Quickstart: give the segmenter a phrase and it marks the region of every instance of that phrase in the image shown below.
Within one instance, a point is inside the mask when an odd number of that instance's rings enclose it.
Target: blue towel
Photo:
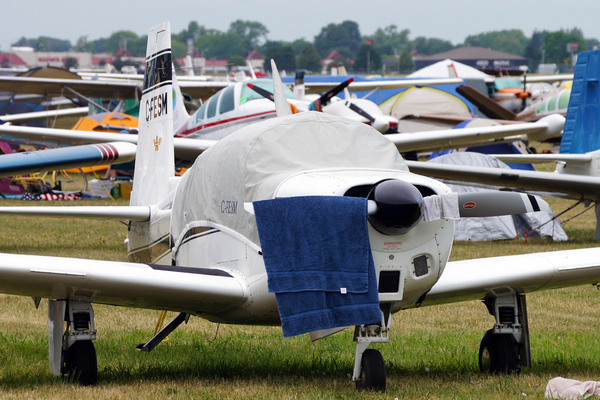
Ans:
[[[330,196],[310,196],[285,198],[255,202],[254,206],[259,236],[268,277],[269,292],[275,292],[282,325],[284,337],[297,335],[317,330],[379,322],[381,318],[378,298],[376,277],[367,228],[367,199],[361,198]]]

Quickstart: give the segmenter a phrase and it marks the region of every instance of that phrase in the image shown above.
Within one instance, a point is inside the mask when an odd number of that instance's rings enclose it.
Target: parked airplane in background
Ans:
[[[561,154],[493,155],[502,161],[513,163],[540,163],[557,162],[555,173],[533,171],[511,170],[491,168],[480,168],[474,169],[470,166],[409,162],[410,169],[420,174],[443,179],[489,185],[496,187],[535,191],[582,201],[586,206],[592,203],[596,203],[596,215],[597,223],[595,239],[600,240],[600,206],[598,202],[600,195],[600,138],[598,134],[597,117],[600,113],[600,107],[597,101],[598,94],[597,76],[600,69],[600,51],[582,52],[578,57],[572,91],[568,105],[568,112],[561,144]]]
[[[282,325],[284,337],[310,332],[313,341],[354,325],[357,344],[353,378],[358,388],[385,390],[385,364],[378,350],[366,348],[372,343],[388,343],[392,314],[406,308],[482,298],[497,322],[483,337],[479,355],[481,371],[510,371],[520,365],[531,365],[525,294],[533,291],[596,282],[600,276],[599,248],[455,262],[447,262],[452,245],[455,218],[520,213],[548,207],[540,197],[511,193],[500,194],[471,193],[455,196],[444,184],[409,172],[393,143],[374,129],[361,123],[323,113],[307,112],[292,115],[278,74],[274,74],[274,98],[278,117],[245,128],[219,141],[201,155],[182,178],[174,177],[172,78],[169,23],[150,29],[137,151],[135,179],[129,207],[1,208],[1,212],[129,220],[128,251],[132,263],[4,254],[0,256],[0,293],[49,299],[48,329],[51,372],[91,385],[97,381],[97,362],[93,341],[97,336],[92,303],[175,311],[181,314],[138,350],[151,351],[172,331],[193,314],[221,324]]]

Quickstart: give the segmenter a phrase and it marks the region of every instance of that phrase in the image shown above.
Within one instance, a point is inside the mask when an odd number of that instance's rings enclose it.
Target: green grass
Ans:
[[[283,339],[280,328],[216,325],[193,317],[151,353],[139,353],[134,347],[152,336],[159,312],[95,305],[100,384],[92,388],[62,382],[48,373],[47,346],[47,301],[37,310],[30,298],[0,295],[0,398],[88,398],[111,399],[147,398],[186,399],[191,398],[341,399],[350,398],[473,399],[537,398],[542,398],[548,379],[559,376],[582,380],[597,380],[600,373],[600,313],[598,307],[600,292],[591,285],[532,294],[528,298],[533,367],[511,376],[487,376],[479,373],[477,363],[479,342],[484,332],[492,326],[494,320],[480,302],[468,302],[404,311],[394,315],[390,344],[372,346],[381,351],[386,361],[388,393],[357,393],[351,381],[355,347],[350,330],[312,344],[307,335]],[[1,216],[0,252],[28,254],[61,255],[72,257],[126,260],[126,227],[117,222],[49,219]],[[454,245],[452,259],[460,259],[597,246],[593,238],[595,217],[592,210],[565,225],[571,240],[555,243],[545,239],[515,240],[495,242],[459,242]],[[59,205],[125,205],[128,201],[121,199],[116,202],[100,201],[63,203]],[[548,199],[556,214],[572,204],[564,200]],[[0,205],[24,205],[19,200],[2,201]]]

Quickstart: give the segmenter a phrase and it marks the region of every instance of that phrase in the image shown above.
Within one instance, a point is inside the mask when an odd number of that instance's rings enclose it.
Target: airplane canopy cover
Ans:
[[[207,226],[225,230],[230,229],[242,235],[259,248],[259,239],[254,216],[244,210],[244,202],[272,199],[279,184],[286,178],[305,171],[330,168],[372,168],[408,171],[406,164],[393,144],[376,130],[362,123],[322,113],[304,112],[251,125],[224,138],[197,158],[192,168],[187,171],[178,187],[174,200],[171,227],[171,232],[176,247],[190,229]]]

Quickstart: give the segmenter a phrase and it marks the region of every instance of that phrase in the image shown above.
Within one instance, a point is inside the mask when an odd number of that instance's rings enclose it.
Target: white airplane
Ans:
[[[500,168],[479,168],[475,169],[470,166],[453,165],[436,163],[424,163],[408,162],[410,169],[415,172],[436,178],[499,187],[507,190],[511,188],[523,191],[541,192],[553,196],[563,197],[581,201],[587,206],[596,203],[596,218],[597,222],[595,239],[600,241],[600,207],[597,202],[600,197],[600,140],[597,127],[596,116],[600,110],[595,98],[597,92],[596,77],[600,68],[597,61],[600,51],[580,52],[576,68],[572,91],[574,95],[570,97],[564,133],[562,139],[560,154],[538,154],[520,155],[510,154],[493,156],[502,161],[510,163],[543,163],[556,162],[556,169],[554,173],[546,172],[498,169]],[[554,103],[560,102],[555,99]]]
[[[143,92],[134,184],[129,207],[2,207],[2,213],[128,220],[128,253],[131,263],[8,254],[0,254],[0,293],[49,299],[48,329],[50,372],[90,385],[97,381],[97,361],[93,341],[97,334],[92,303],[175,311],[181,313],[147,343],[136,346],[140,351],[150,351],[192,314],[222,324],[281,325],[285,337],[309,332],[314,341],[354,325],[357,347],[352,379],[359,389],[385,390],[385,366],[381,354],[368,345],[388,342],[392,315],[407,308],[482,298],[497,322],[483,337],[478,358],[482,371],[506,372],[531,363],[525,295],[533,291],[598,282],[600,248],[454,262],[448,262],[452,244],[455,218],[510,214],[546,209],[547,205],[540,197],[511,193],[487,195],[481,192],[455,196],[443,183],[409,172],[394,143],[366,124],[322,113],[307,112],[291,115],[278,74],[274,75],[274,96],[278,117],[236,131],[201,154],[183,177],[174,177],[173,99],[169,23],[165,23],[149,30],[146,77]]]

